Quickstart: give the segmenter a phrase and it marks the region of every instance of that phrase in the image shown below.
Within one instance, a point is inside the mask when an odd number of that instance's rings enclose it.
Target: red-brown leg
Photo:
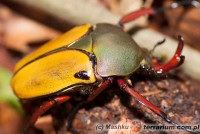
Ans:
[[[160,8],[156,8],[142,9],[131,13],[125,16],[120,20],[118,24],[122,27],[123,27],[123,24],[127,23],[136,19],[144,15],[154,15],[164,11],[167,10],[175,8],[186,5],[192,5],[197,7],[197,3],[199,7],[200,4],[197,2],[192,1],[194,0],[185,0],[187,1],[183,1],[176,3],[174,3],[170,6]]]
[[[132,12],[129,14],[121,18],[121,21],[120,19],[119,24],[124,24],[134,20],[142,16],[147,15],[154,15],[155,13],[154,9],[152,8],[148,8],[150,9],[143,9],[133,12]]]
[[[28,123],[28,124],[23,133],[24,134],[26,134],[30,128],[31,127],[32,127],[37,120],[39,116],[43,114],[48,110],[54,106],[56,104],[60,104],[70,99],[72,97],[70,96],[58,96],[60,97],[56,97],[44,104],[40,106],[40,108],[35,111],[31,117],[31,118]]]
[[[185,57],[181,55],[181,54],[184,44],[182,37],[180,35],[178,36],[179,42],[179,44],[175,54],[171,60],[167,63],[162,65],[158,64],[157,60],[155,59],[153,59],[153,65],[156,71],[160,72],[160,73],[169,71],[170,70],[176,68],[181,65],[184,61]]]
[[[88,100],[79,103],[73,110],[69,116],[68,122],[68,126],[67,129],[71,131],[76,131],[72,129],[72,121],[74,118],[74,116],[80,107],[88,103],[96,98],[101,92],[107,88],[112,84],[114,80],[113,77],[109,77],[107,78],[106,78],[102,84],[96,89],[94,91],[87,99]]]
[[[154,105],[149,101],[142,96],[132,88],[130,88],[129,84],[123,79],[117,79],[117,82],[121,89],[126,91],[128,93],[138,101],[145,106],[158,115],[162,118],[167,122],[177,127],[181,127],[180,128],[187,131],[191,133],[198,133],[200,132],[192,131],[192,130],[185,127],[179,125],[171,120],[167,117],[167,114],[166,114],[157,107]]]
[[[95,90],[94,91],[87,99],[87,101],[91,101],[95,99],[101,92],[109,86],[111,85],[109,84],[112,84],[114,80],[113,77],[110,77],[106,78],[106,79],[102,84],[102,85]]]

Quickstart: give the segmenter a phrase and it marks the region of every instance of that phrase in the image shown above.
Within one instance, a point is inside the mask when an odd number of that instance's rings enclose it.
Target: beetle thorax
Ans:
[[[116,75],[119,76],[126,76],[134,72],[139,66],[142,59],[142,54],[141,49],[131,37],[130,35],[129,35],[120,28],[114,25],[108,24],[97,24],[92,34],[91,33],[92,39],[92,41],[93,51],[96,56],[97,63],[97,67],[96,69],[97,73],[103,77],[112,76]]]
[[[97,24],[93,26],[91,32],[81,39],[68,47],[70,48],[74,48],[84,50],[88,52],[93,52],[96,58],[96,73],[102,77],[115,76],[125,76],[129,75],[135,71],[140,65],[140,61],[141,62],[143,58],[143,54],[142,50],[136,43],[132,38],[130,35],[125,32],[119,27],[115,25],[102,23],[103,24]]]

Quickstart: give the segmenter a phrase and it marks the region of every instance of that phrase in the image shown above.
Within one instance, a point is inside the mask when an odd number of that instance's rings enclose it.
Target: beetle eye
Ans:
[[[88,72],[86,71],[79,71],[81,72],[77,72],[74,76],[76,78],[82,79],[85,80],[89,80],[91,78],[88,76]]]

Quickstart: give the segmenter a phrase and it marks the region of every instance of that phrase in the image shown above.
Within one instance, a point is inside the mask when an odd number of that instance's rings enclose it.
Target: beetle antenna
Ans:
[[[158,46],[162,45],[166,40],[164,37],[163,39],[157,42],[152,49],[153,50],[150,50],[151,55],[155,50],[157,47]]]
[[[190,5],[195,6],[195,7],[200,9],[200,3],[198,1],[192,0],[184,0],[184,1],[173,3],[172,5],[164,7],[159,8],[155,8],[141,9],[137,11],[132,12],[129,14],[121,18],[121,19],[118,24],[119,26],[123,28],[123,24],[127,23],[136,19],[144,15],[155,15],[163,12],[167,10],[169,10],[180,7],[181,6],[186,6]]]

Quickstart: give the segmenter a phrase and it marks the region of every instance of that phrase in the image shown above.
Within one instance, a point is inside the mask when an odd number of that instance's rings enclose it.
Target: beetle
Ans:
[[[193,0],[185,2],[175,3],[168,7],[143,9],[129,14],[125,16],[119,21],[118,25],[103,23],[92,25],[88,24],[79,26],[72,29],[59,37],[58,38],[47,43],[31,54],[23,58],[16,66],[14,71],[14,75],[11,81],[11,85],[14,92],[19,99],[27,101],[35,99],[45,98],[51,98],[49,101],[41,105],[33,114],[28,123],[28,125],[24,132],[24,134],[28,132],[29,128],[33,126],[36,121],[39,117],[41,115],[54,106],[54,104],[62,104],[74,96],[70,93],[79,92],[82,94],[90,94],[88,98],[85,102],[89,102],[95,99],[102,91],[108,87],[115,81],[116,81],[120,88],[128,93],[137,100],[169,123],[177,127],[181,127],[179,125],[168,118],[166,114],[134,90],[131,86],[129,77],[136,71],[141,68],[152,71],[157,75],[161,74],[179,66],[184,62],[184,57],[181,53],[184,45],[182,37],[178,35],[179,42],[178,47],[172,59],[165,64],[160,64],[157,58],[153,57],[152,53],[146,49],[138,46],[136,42],[132,39],[130,35],[125,32],[124,28],[124,24],[134,20],[143,15],[153,15],[164,11],[170,9],[185,5],[195,5]],[[197,133],[187,128],[183,127],[181,128],[192,133]]]

